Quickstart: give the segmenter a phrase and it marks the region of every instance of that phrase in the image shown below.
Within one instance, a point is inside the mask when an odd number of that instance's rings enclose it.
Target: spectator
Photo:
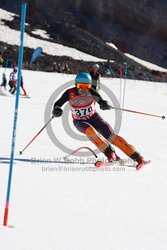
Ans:
[[[16,90],[17,80],[17,75],[18,69],[16,66],[10,74],[9,83],[8,83],[10,87],[9,93],[10,92],[12,94],[14,94]]]
[[[23,91],[23,96],[27,96],[26,90],[24,89],[23,84],[23,76],[21,74],[21,85],[20,83],[21,88]]]
[[[112,76],[111,72],[108,68],[104,74],[104,77],[112,77]]]
[[[1,86],[3,86],[6,90],[7,81],[5,73],[3,73],[2,76],[2,81]]]
[[[11,73],[10,76],[9,83],[8,83],[10,87],[9,93],[10,92],[12,94],[14,94],[16,92],[17,80],[17,75],[18,69],[16,66]],[[23,76],[21,76],[21,81],[20,86],[23,91],[23,95],[26,96],[27,96],[26,90],[24,89],[23,84]]]
[[[2,54],[0,54],[0,67],[4,66],[3,65],[4,60],[3,59]]]
[[[52,67],[51,71],[56,72],[57,72],[57,63],[55,62],[54,61]]]
[[[100,88],[100,75],[99,71],[100,67],[98,64],[97,64],[93,65],[93,66],[90,72],[89,72],[91,76],[92,80],[92,88],[96,89],[94,90],[99,90]]]

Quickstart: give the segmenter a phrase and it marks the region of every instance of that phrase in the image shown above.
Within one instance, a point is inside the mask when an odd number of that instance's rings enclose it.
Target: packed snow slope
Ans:
[[[74,80],[75,76],[50,73],[23,71],[24,85],[31,98],[20,98],[19,105],[14,162],[9,211],[8,227],[2,226],[6,196],[10,156],[14,114],[15,96],[0,96],[0,210],[0,250],[7,250],[15,249],[20,250],[47,250],[79,250],[159,250],[166,250],[167,240],[167,215],[166,211],[167,203],[167,156],[166,152],[167,144],[167,121],[159,118],[124,112],[122,116],[122,122],[119,134],[136,147],[146,159],[151,159],[151,163],[139,171],[132,167],[120,168],[103,168],[100,172],[90,163],[85,164],[73,163],[54,163],[56,157],[62,160],[67,153],[58,148],[50,139],[45,129],[20,156],[19,151],[31,140],[44,125],[44,114],[48,101],[55,90],[67,82]],[[150,82],[134,81],[127,80],[124,108],[160,115],[167,115],[167,84]],[[54,118],[51,123],[54,133],[62,144],[74,150],[78,147],[86,146],[96,149],[89,141],[77,140],[66,133],[62,123],[62,118]],[[125,81],[118,79],[106,79],[102,78],[101,81],[105,87],[109,88],[119,101],[120,91],[120,82],[123,89]],[[116,120],[114,110],[108,111],[102,111],[97,108],[101,115],[113,126]],[[69,125],[75,134],[80,135],[73,126],[72,119],[69,114]],[[99,93],[106,99],[110,100],[108,95],[102,89]],[[128,158],[116,148],[117,153],[123,158]],[[5,71],[1,67],[0,76]],[[80,157],[73,156],[74,161]],[[8,77],[11,70],[7,70]],[[98,157],[104,157],[100,153]]]

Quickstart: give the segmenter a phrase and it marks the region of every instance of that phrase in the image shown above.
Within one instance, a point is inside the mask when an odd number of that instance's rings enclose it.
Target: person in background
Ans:
[[[13,70],[10,74],[8,86],[9,84],[10,88],[9,92],[12,94],[14,94],[16,91],[17,80],[17,76],[18,68],[16,67],[15,66]]]
[[[27,94],[25,88],[23,86],[23,76],[21,74],[21,81],[20,86],[23,92],[23,96],[27,96]]]
[[[8,83],[10,87],[9,93],[10,92],[11,94],[15,94],[16,90],[17,82],[17,75],[18,69],[16,66],[11,73],[10,76],[9,83]],[[25,88],[23,86],[23,77],[21,74],[21,81],[20,86],[23,92],[22,96],[23,94],[23,96],[27,96],[27,94]]]
[[[98,64],[94,64],[92,67],[91,71],[89,72],[92,79],[92,88],[94,88],[96,90],[100,90],[100,75],[99,71],[100,67]]]
[[[0,55],[0,67],[4,66],[3,65],[4,60],[3,59],[1,52]]]
[[[96,110],[95,103],[97,102],[102,110],[109,110],[113,108],[109,102],[101,97],[98,92],[91,87],[92,81],[91,76],[85,72],[81,72],[76,75],[75,81],[75,86],[66,90],[58,100],[54,104],[52,112],[53,117],[58,117],[62,116],[63,112],[62,107],[67,101],[71,107],[72,116],[74,125],[80,132],[85,134],[88,138],[107,158],[109,162],[114,161],[120,160],[111,144],[115,145],[121,150],[129,157],[133,160],[137,162],[137,169],[140,169],[145,163],[144,158],[138,153],[136,149],[123,138],[115,133],[110,124],[106,122]]]
[[[57,63],[55,62],[53,62],[52,66],[51,71],[56,72],[57,72]]]
[[[4,72],[2,75],[2,81],[1,86],[2,86],[6,89],[7,82],[6,75]]]

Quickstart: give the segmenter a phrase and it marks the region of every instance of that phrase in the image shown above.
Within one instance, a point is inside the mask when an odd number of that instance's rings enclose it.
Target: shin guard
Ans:
[[[91,126],[90,126],[86,129],[85,133],[91,142],[95,144],[98,148],[100,151],[104,153],[106,149],[107,149],[109,145],[103,137],[97,134],[95,129]]]
[[[131,157],[136,151],[136,150],[132,145],[128,144],[126,140],[125,140],[120,136],[118,135],[114,135],[110,137],[109,140],[112,144],[116,146],[121,150],[128,156]]]

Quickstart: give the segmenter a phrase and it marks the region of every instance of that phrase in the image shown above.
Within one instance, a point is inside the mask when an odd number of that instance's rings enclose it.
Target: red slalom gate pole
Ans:
[[[32,139],[20,152],[19,150],[19,154],[22,154],[25,150],[36,138],[46,127],[51,121],[54,117],[52,116],[48,121],[41,129]]]
[[[75,150],[70,154],[67,156],[66,157],[70,156],[74,154],[83,149],[87,149],[88,151],[92,152],[92,153],[95,157],[96,159],[97,157],[97,156],[95,152],[90,148],[85,146],[81,147],[80,147]]]
[[[159,118],[163,119],[167,119],[165,118],[167,117],[158,115],[142,112],[136,111],[122,108],[113,107],[113,109],[121,110],[124,111],[138,114],[150,116]]]

